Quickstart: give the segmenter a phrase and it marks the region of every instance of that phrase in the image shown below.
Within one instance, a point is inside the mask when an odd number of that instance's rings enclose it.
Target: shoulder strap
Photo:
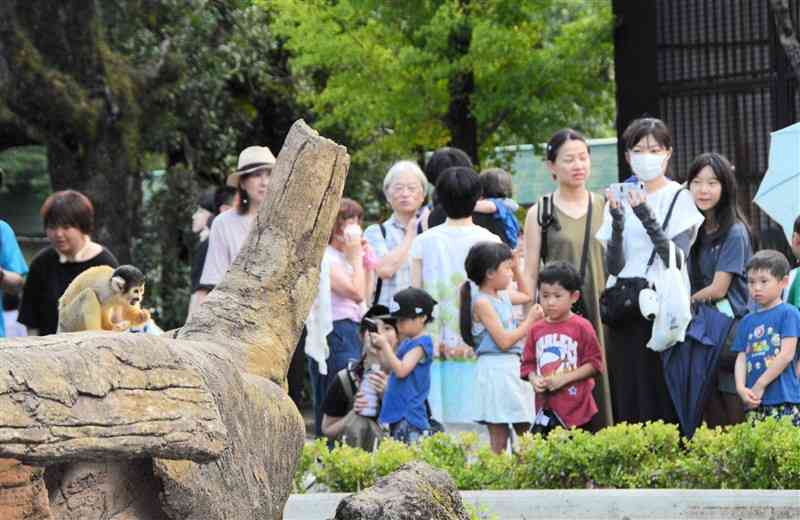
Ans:
[[[584,238],[580,267],[580,277],[581,283],[583,283],[585,276],[588,260],[588,253],[591,237],[592,214],[593,200],[593,196],[591,192],[589,192],[589,200],[586,219]]]
[[[555,194],[551,193],[541,197],[537,205],[537,223],[539,224],[541,237],[540,242],[540,258],[541,262],[545,263],[548,255],[547,237],[549,227],[554,224],[553,195]]]
[[[376,274],[377,278],[376,283],[373,302],[373,306],[378,304],[379,299],[382,291],[383,279]],[[387,236],[387,232],[383,223],[379,223],[379,228],[382,236],[385,240]]]
[[[352,405],[354,401],[354,395],[348,367],[338,372],[337,376],[343,388],[344,393],[348,400],[348,408],[352,408]]]
[[[673,198],[669,207],[663,223],[661,227],[663,231],[666,230],[672,215],[674,208],[679,197],[684,188],[681,187],[676,193]],[[654,262],[656,255],[655,246],[647,265],[647,268],[651,267]]]

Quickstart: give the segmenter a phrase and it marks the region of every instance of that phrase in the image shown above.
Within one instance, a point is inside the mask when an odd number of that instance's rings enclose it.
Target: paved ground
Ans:
[[[669,490],[537,490],[533,491],[488,491],[462,492],[463,499],[485,513],[484,518],[502,520],[587,520],[592,519],[627,520],[689,520],[693,519],[714,520],[800,520],[800,491]],[[284,511],[284,520],[320,520],[333,518],[337,504],[347,494],[308,494],[291,496]]]

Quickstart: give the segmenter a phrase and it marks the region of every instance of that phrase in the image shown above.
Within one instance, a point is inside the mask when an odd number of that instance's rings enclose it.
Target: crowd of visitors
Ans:
[[[430,432],[473,424],[486,425],[493,451],[504,451],[515,436],[531,430],[546,433],[557,426],[595,432],[614,423],[661,420],[678,424],[689,437],[702,419],[714,427],[784,416],[800,427],[800,309],[800,277],[783,254],[766,248],[754,254],[752,233],[740,208],[734,165],[719,153],[703,153],[692,162],[683,184],[674,181],[672,137],[665,123],[655,118],[633,120],[623,135],[625,158],[635,176],[598,194],[586,188],[592,165],[590,144],[581,134],[568,128],[555,133],[546,145],[546,167],[558,187],[540,196],[519,226],[510,173],[496,167],[477,173],[468,155],[454,147],[435,150],[422,169],[415,161],[401,160],[389,167],[382,184],[389,217],[362,230],[364,212],[359,202],[343,198],[320,267],[320,288],[289,371],[290,395],[299,403],[305,379],[310,381],[316,435],[372,450],[384,435],[409,443]],[[52,194],[40,209],[49,245],[33,257],[28,270],[12,228],[0,220],[0,296],[22,294],[18,316],[8,315],[10,327],[0,322],[0,335],[25,334],[54,334],[58,325],[58,299],[75,276],[95,265],[118,265],[112,253],[92,240],[94,209],[87,196],[69,189]],[[191,230],[200,237],[192,267],[190,313],[222,279],[238,255],[261,207],[265,202],[275,157],[267,147],[253,146],[243,150],[226,186],[200,197]],[[698,345],[710,352],[701,371],[691,371],[695,380],[677,378],[675,364],[691,358]],[[693,319],[660,336],[663,318],[691,301]],[[800,215],[790,244],[800,258]],[[676,271],[675,286],[665,290],[663,279]]]

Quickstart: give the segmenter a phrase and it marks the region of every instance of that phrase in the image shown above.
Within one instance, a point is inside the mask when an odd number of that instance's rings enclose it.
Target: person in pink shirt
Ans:
[[[322,261],[328,265],[330,274],[330,317],[333,329],[327,334],[327,355],[323,369],[314,357],[307,358],[312,390],[312,398],[315,415],[315,431],[317,436],[322,436],[322,405],[329,386],[335,380],[338,372],[359,359],[363,353],[359,329],[359,323],[366,310],[365,299],[371,291],[372,275],[377,259],[364,238],[361,226],[363,211],[359,203],[343,197],[331,237]]]
[[[539,424],[546,432],[556,425],[568,428],[585,427],[599,410],[591,392],[595,385],[594,376],[603,371],[603,361],[596,333],[590,321],[572,312],[571,308],[580,296],[580,277],[574,266],[562,261],[547,263],[538,276],[540,302],[545,314],[545,319],[535,322],[530,331],[523,352],[520,371],[522,378],[528,380],[534,386],[537,415],[534,427]]]

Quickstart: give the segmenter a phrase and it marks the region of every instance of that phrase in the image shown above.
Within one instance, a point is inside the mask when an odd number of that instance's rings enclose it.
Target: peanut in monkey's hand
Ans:
[[[138,324],[144,324],[151,320],[151,316],[150,311],[146,309],[141,309],[140,311]]]

